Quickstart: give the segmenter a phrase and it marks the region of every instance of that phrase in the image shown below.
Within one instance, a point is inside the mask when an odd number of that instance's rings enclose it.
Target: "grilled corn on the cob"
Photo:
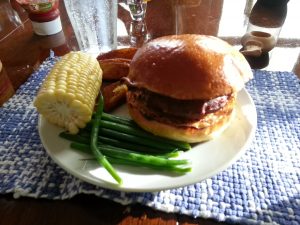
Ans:
[[[91,118],[97,96],[99,92],[102,81],[102,71],[97,60],[88,54],[81,52],[70,52],[61,58],[61,60],[55,64],[53,68],[47,76],[40,89],[34,102],[34,104],[38,112],[42,115],[51,123],[55,124],[68,130],[69,132],[74,134],[78,132],[79,128],[83,128]]]

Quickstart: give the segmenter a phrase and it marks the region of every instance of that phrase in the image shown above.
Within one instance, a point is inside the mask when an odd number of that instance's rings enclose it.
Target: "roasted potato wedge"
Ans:
[[[113,59],[118,58],[127,59],[131,60],[136,52],[137,50],[137,48],[131,47],[128,48],[116,49],[99,55],[97,58],[99,60]]]
[[[118,81],[107,85],[102,88],[102,92],[104,99],[104,111],[106,112],[110,112],[121,105],[121,104],[125,103],[126,99],[127,86],[119,81]]]
[[[130,62],[132,60],[127,59],[116,58],[112,59],[98,60],[98,61],[103,72],[103,80],[109,81],[113,81],[121,79],[123,77],[127,76],[129,72]]]

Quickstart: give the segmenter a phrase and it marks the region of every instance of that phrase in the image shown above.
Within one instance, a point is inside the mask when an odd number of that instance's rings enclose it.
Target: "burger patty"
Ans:
[[[207,100],[180,100],[158,94],[147,90],[143,88],[139,88],[131,86],[129,86],[128,99],[128,103],[132,106],[136,108],[148,119],[152,119],[161,122],[174,125],[181,126],[188,126],[194,123],[199,122],[199,120],[204,119],[208,115],[216,112],[223,108],[232,97],[233,96],[221,96],[213,99]]]

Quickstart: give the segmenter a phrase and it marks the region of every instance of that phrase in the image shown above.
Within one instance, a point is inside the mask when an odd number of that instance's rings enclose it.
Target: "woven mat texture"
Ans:
[[[209,218],[230,223],[253,224],[288,224],[295,225],[300,224],[300,89],[299,80],[294,74],[287,72],[254,71],[254,79],[249,82],[246,87],[253,99],[257,110],[258,118],[257,130],[254,139],[244,155],[235,163],[227,169],[211,178],[196,184],[180,188],[152,193],[128,193],[104,189],[81,181],[66,172],[56,165],[46,153],[42,145],[37,131],[38,115],[32,104],[34,98],[44,78],[57,60],[57,57],[49,57],[29,79],[26,83],[19,88],[14,96],[0,108],[0,193],[14,193],[15,197],[26,196],[38,198],[59,199],[68,199],[80,193],[88,193],[123,204],[139,203],[166,212],[172,212],[189,215],[195,217]]]

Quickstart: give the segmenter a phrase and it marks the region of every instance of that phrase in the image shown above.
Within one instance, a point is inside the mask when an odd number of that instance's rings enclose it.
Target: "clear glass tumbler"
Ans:
[[[96,55],[100,53],[106,52],[116,48],[117,46],[117,16],[118,0],[64,0],[65,5],[68,15],[76,36],[80,50]]]
[[[127,0],[127,5],[129,6],[130,12],[132,19],[132,20],[136,21],[140,21],[144,19],[146,14],[147,2],[147,0]]]
[[[148,34],[146,23],[143,21],[133,21],[135,20],[131,21],[130,26],[129,34],[130,40],[131,45],[135,47],[140,47],[145,43],[151,39],[149,32]]]

